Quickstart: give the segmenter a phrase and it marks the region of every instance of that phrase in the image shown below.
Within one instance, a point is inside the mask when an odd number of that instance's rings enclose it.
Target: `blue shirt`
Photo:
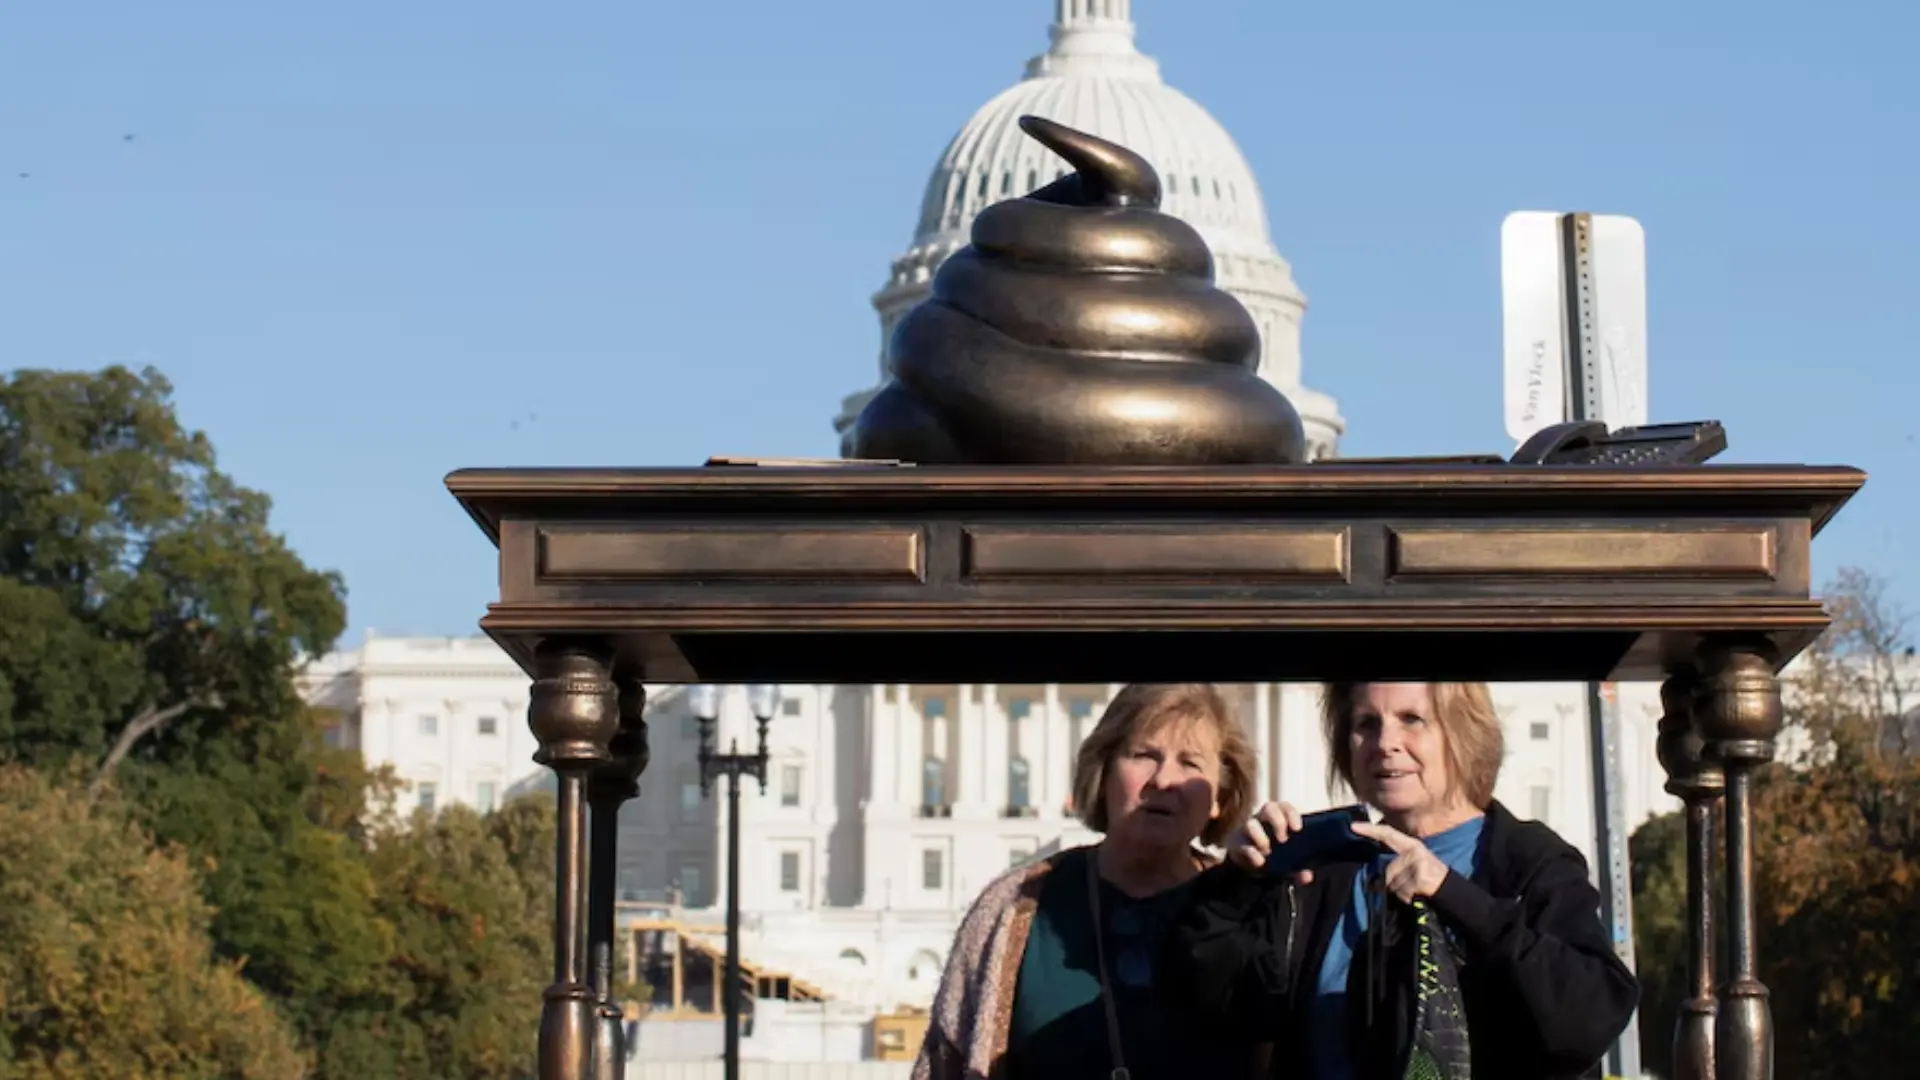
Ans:
[[[1314,998],[1311,1004],[1313,1037],[1310,1041],[1314,1080],[1350,1080],[1351,1071],[1347,1041],[1347,984],[1354,954],[1366,931],[1370,910],[1367,893],[1368,881],[1377,880],[1394,857],[1389,853],[1378,856],[1372,864],[1354,877],[1350,902],[1331,938],[1317,978]],[[1484,815],[1475,818],[1425,840],[1428,849],[1454,873],[1470,878],[1478,871]]]

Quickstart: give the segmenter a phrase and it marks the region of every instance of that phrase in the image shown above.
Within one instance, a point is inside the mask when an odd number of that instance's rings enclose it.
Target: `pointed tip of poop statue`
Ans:
[[[1078,204],[1085,205],[1158,207],[1163,192],[1156,169],[1146,159],[1122,146],[1036,115],[1022,115],[1018,122],[1022,130],[1063,158],[1075,170],[1067,179],[1077,178]]]
[[[975,218],[970,245],[946,259],[935,277],[931,295],[903,318],[889,343],[890,380],[857,418],[850,449],[855,458],[887,458],[920,464],[1157,465],[1297,464],[1306,456],[1300,417],[1284,395],[1257,374],[1260,343],[1257,328],[1241,302],[1213,285],[1211,252],[1193,226],[1159,211],[1160,181],[1152,165],[1132,150],[1043,118],[1025,115],[1021,128],[1070,163],[1075,171],[1027,195],[992,205]]]

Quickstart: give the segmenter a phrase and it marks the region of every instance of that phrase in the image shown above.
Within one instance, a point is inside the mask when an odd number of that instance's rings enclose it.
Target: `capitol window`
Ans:
[[[945,764],[938,756],[930,755],[923,761],[922,806],[929,810],[936,810],[947,806]]]
[[[696,823],[701,819],[704,800],[704,793],[698,779],[684,779],[681,784],[680,793],[680,808],[682,821],[686,823]]]
[[[929,849],[923,850],[923,864],[922,868],[923,886],[926,890],[938,890],[943,887],[944,867],[943,855],[940,849]]]
[[[780,853],[779,875],[781,892],[798,892],[800,888],[800,856],[798,852],[788,851]]]
[[[1536,785],[1530,789],[1530,796],[1532,816],[1534,820],[1544,823],[1548,822],[1550,816],[1552,792],[1550,786]]]
[[[435,811],[437,791],[436,785],[431,782],[418,782],[416,786],[416,804],[419,809],[430,813]]]
[[[483,814],[490,813],[494,809],[495,793],[495,785],[491,782],[481,782],[476,785],[475,801],[476,809]]]
[[[438,716],[429,714],[423,714],[418,717],[418,733],[423,736],[436,736],[438,729]]]
[[[1533,722],[1530,726],[1530,736],[1533,741],[1548,741],[1550,737],[1550,725],[1544,722]]]
[[[1031,804],[1030,781],[1030,765],[1023,757],[1013,757],[1008,763],[1008,808],[1011,816],[1023,816]]]
[[[1070,738],[1073,746],[1077,748],[1088,733],[1089,723],[1094,713],[1094,702],[1088,699],[1077,698],[1068,702],[1068,713],[1070,720]]]
[[[489,716],[483,716],[476,719],[477,734],[484,736],[492,736],[497,734],[497,718]]]
[[[1008,716],[1011,720],[1018,721],[1027,719],[1031,714],[1033,704],[1031,699],[1023,697],[1017,697],[1009,700],[1007,707]]]
[[[789,717],[798,716],[802,713],[802,703],[798,697],[790,697],[783,700],[782,705],[782,714]]]
[[[800,806],[802,781],[802,771],[799,765],[784,765],[781,770],[780,791],[780,805],[787,807],[795,807]]]

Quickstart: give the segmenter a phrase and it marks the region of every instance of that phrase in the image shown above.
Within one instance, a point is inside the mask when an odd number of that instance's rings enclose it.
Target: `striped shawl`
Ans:
[[[932,1005],[928,1028],[912,1072],[912,1080],[998,1080],[1002,1077],[1019,970],[1046,877],[1068,852],[1062,852],[1004,873],[984,889],[960,924]],[[1202,866],[1211,865],[1216,857],[1195,849]]]

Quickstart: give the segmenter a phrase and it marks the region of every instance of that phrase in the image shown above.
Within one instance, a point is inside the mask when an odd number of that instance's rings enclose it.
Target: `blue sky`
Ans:
[[[347,575],[352,632],[469,634],[494,590],[493,551],[440,485],[463,465],[694,465],[712,453],[831,455],[837,401],[874,377],[878,327],[867,301],[910,236],[924,181],[950,135],[1044,46],[1053,0],[630,3],[74,3],[0,10],[0,365],[72,368],[154,364],[173,378],[184,419],[210,433],[228,470],[276,499],[276,520],[310,562]],[[1818,572],[1856,564],[1891,577],[1904,604],[1920,610],[1920,573],[1905,542],[1917,523],[1915,324],[1920,67],[1903,54],[1920,33],[1920,4],[1621,1],[1603,4],[1134,0],[1142,48],[1234,133],[1263,185],[1275,239],[1310,300],[1303,340],[1307,383],[1339,397],[1352,455],[1506,451],[1500,408],[1498,228],[1511,209],[1585,209],[1638,216],[1648,232],[1652,418],[1723,420],[1734,443],[1726,461],[1844,463],[1869,470],[1869,486],[1816,543]]]

